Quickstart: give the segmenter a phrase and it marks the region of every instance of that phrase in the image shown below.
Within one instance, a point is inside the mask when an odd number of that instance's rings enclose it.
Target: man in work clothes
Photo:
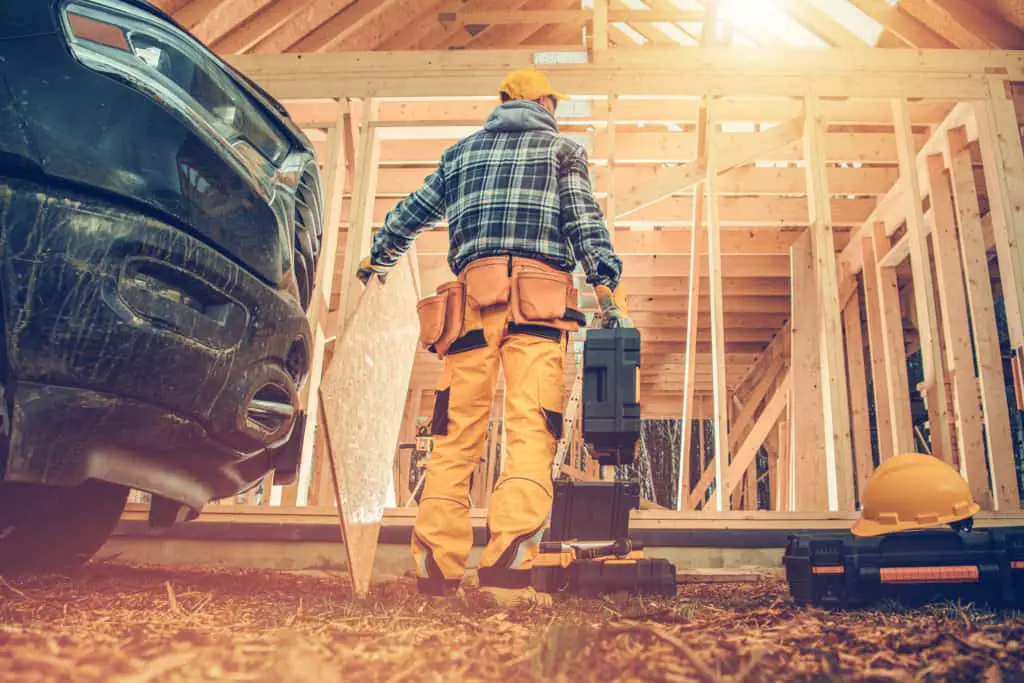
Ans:
[[[437,391],[432,424],[434,441],[411,543],[421,593],[443,596],[458,590],[472,544],[469,502],[469,477],[482,456],[500,363],[506,383],[505,425],[507,444],[505,467],[492,495],[488,519],[489,540],[479,564],[480,588],[505,603],[534,599],[529,570],[551,510],[552,486],[551,469],[561,429],[565,395],[563,366],[569,333],[586,322],[576,310],[571,274],[578,260],[597,295],[604,326],[630,326],[619,282],[622,268],[591,187],[585,148],[559,134],[555,111],[560,97],[540,71],[524,70],[510,74],[500,87],[501,103],[490,115],[483,128],[444,151],[436,171],[387,215],[382,229],[375,235],[370,253],[360,264],[359,277],[365,283],[375,274],[383,279],[408,249],[419,232],[447,217],[449,228],[449,266],[459,279],[441,294],[420,303],[421,342],[445,358],[445,369]],[[447,295],[456,297],[453,307],[445,305]],[[424,316],[447,309],[428,321]],[[424,339],[424,328],[436,331]]]

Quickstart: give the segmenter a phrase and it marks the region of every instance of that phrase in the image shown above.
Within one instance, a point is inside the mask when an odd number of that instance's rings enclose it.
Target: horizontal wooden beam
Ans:
[[[726,171],[751,162],[790,162],[795,164],[803,160],[799,139],[793,141],[789,134],[800,125],[796,122],[759,133],[723,133],[715,136],[717,153],[723,156]],[[673,163],[686,164],[695,160],[696,132],[635,131],[616,133],[616,165]],[[833,132],[824,135],[826,163],[843,163],[893,164],[897,162],[895,136],[891,133],[867,133]],[[381,154],[381,165],[434,165],[449,146],[473,130],[459,127],[438,129],[445,135],[419,135],[416,141],[398,138],[383,141]],[[699,169],[691,164],[660,175],[678,176],[656,180],[661,195],[680,193],[695,184]],[[607,136],[594,136],[589,158],[592,163],[602,164],[608,160]],[[920,132],[915,138],[919,147],[928,137]],[[326,143],[326,138],[321,142],[313,141],[319,153]],[[678,188],[669,187],[674,183],[680,184]]]
[[[743,166],[719,176],[719,196],[736,194],[753,195],[805,195],[805,171],[795,165],[789,167]],[[829,167],[826,171],[832,195],[885,195],[897,180],[898,175],[894,166]],[[402,197],[418,189],[429,174],[433,172],[436,164],[435,160],[422,164],[382,167],[379,172],[378,196]],[[604,197],[613,175],[616,188],[623,188],[632,183],[643,185],[654,181],[658,174],[659,164],[637,164],[617,168],[612,174],[605,165],[592,164],[590,168],[593,186],[598,197]],[[351,180],[347,180],[345,191],[348,196],[351,192]]]
[[[905,50],[797,49],[761,49],[729,47],[690,48],[646,46],[642,48],[618,48],[602,51],[597,63],[544,65],[556,86],[572,95],[593,95],[614,92],[619,96],[715,96],[722,95],[847,97],[873,99],[898,97],[966,100],[984,98],[988,92],[985,77],[1024,80],[1024,55],[1012,52],[954,50],[920,51]],[[438,92],[450,97],[494,96],[496,87],[510,70],[535,66],[535,53],[527,50],[411,51],[407,52],[231,55],[225,59],[280,99],[342,97],[407,98],[437,96]]]
[[[716,173],[720,174],[754,161],[768,159],[780,148],[786,147],[800,138],[803,125],[803,120],[798,118],[766,131],[729,138],[717,133],[711,143],[715,145]],[[669,196],[686,191],[703,181],[707,176],[706,156],[679,167],[657,169],[655,179],[636,179],[632,184],[624,185],[624,191],[617,204],[618,208],[617,216],[627,215]],[[696,148],[696,137],[691,135],[685,153],[692,157]],[[617,144],[624,144],[626,149],[633,150],[628,141],[619,143],[617,138]],[[662,138],[662,143],[668,143],[671,138]],[[617,155],[616,164],[622,159]]]
[[[720,223],[723,227],[736,226],[756,227],[761,226],[790,227],[806,226],[808,222],[806,199],[801,197],[767,197],[728,196],[719,198]],[[638,211],[627,217],[615,221],[615,226],[630,226],[645,225],[667,227],[681,227],[692,225],[692,196],[670,198]],[[876,205],[874,198],[832,198],[833,226],[842,227],[860,226],[873,211]],[[382,225],[388,212],[397,205],[398,200],[393,198],[376,198],[374,210],[374,225]]]
[[[434,98],[409,101],[391,100],[380,103],[380,121],[441,121],[462,125],[472,122],[483,122],[499,103],[495,95],[471,99],[461,99],[438,92]],[[698,121],[700,98],[655,99],[633,98],[620,98],[616,100],[614,120],[618,126],[629,127],[672,124],[693,126]],[[786,121],[801,115],[800,99],[780,97],[720,97],[716,102],[716,122],[730,124],[749,124]],[[869,124],[891,126],[891,110],[884,101],[860,100],[827,100],[820,103],[824,118],[830,124]],[[333,99],[291,99],[283,102],[291,117],[302,127],[326,129],[332,126],[337,118],[337,105]],[[608,104],[606,99],[585,99],[583,109],[575,108],[572,116],[560,116],[560,124],[565,125],[605,127],[608,119]],[[942,122],[954,104],[940,100],[922,100],[909,103],[913,121],[919,125],[935,125]]]
[[[438,20],[441,24],[470,26],[520,24],[575,24],[592,22],[594,14],[593,9],[561,10],[541,10],[521,9],[516,10],[462,11],[438,13]],[[706,14],[702,11],[682,10],[608,10],[608,22],[642,23],[663,22],[702,22]]]

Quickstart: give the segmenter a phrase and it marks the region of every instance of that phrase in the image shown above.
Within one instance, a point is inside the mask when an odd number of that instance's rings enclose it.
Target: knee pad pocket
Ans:
[[[447,436],[448,432],[449,402],[450,404],[450,386],[444,389],[438,390],[435,395],[435,400],[432,417],[431,432],[431,436]]]

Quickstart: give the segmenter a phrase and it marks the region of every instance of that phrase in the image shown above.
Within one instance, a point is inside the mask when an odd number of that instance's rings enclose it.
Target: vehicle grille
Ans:
[[[321,251],[321,243],[323,232],[324,207],[319,174],[315,164],[310,164],[302,174],[296,190],[295,219],[295,248],[297,253],[302,255],[305,262],[297,265],[297,271],[300,281],[300,294],[303,308],[307,308],[311,294],[317,265]]]

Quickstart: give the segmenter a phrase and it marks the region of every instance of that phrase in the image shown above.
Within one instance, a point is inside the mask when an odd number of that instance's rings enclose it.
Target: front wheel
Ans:
[[[129,491],[126,487],[99,481],[90,480],[72,488],[6,482],[0,483],[0,573],[37,573],[70,571],[87,562],[108,539],[118,522],[125,506]]]

